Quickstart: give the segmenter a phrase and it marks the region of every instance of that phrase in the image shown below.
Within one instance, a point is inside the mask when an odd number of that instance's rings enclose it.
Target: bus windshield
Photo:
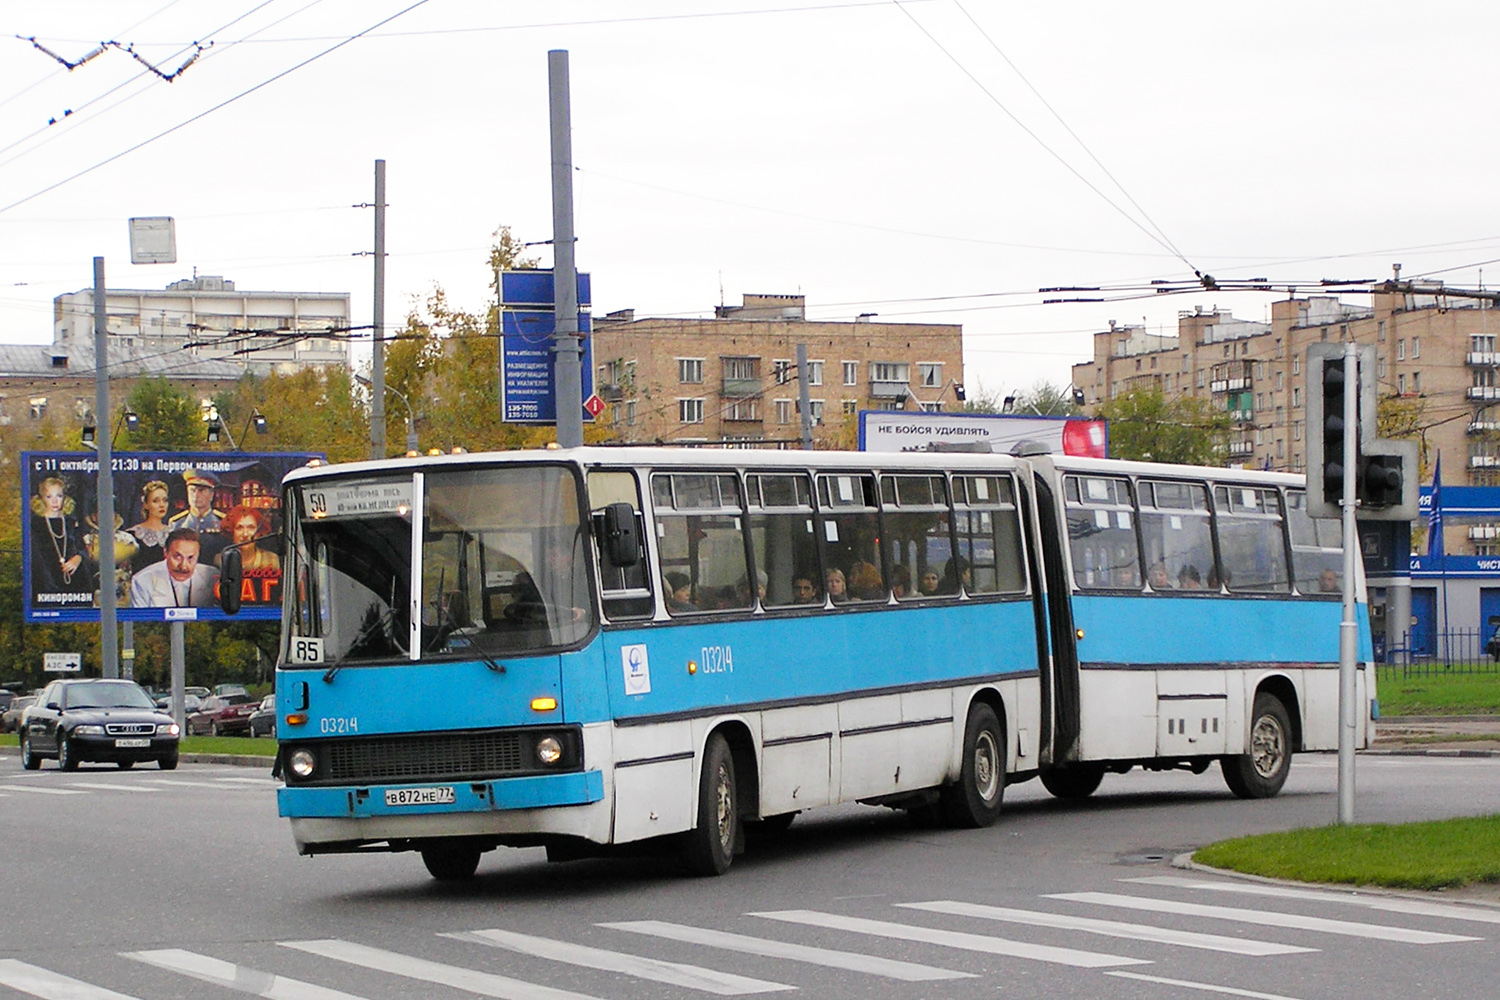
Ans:
[[[296,487],[293,541],[296,587],[289,631],[294,650],[299,638],[319,638],[320,661],[331,663],[525,653],[575,644],[591,632],[595,618],[586,569],[586,547],[576,476],[563,467],[513,467],[427,472],[418,479],[323,481]],[[423,518],[418,567],[413,566],[412,520],[418,508]],[[414,595],[421,615],[415,629],[410,614]],[[414,577],[422,582],[415,596],[410,589]],[[421,507],[412,501],[420,484]]]

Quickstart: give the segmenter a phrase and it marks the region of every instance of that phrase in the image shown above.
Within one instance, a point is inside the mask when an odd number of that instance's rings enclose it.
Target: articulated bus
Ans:
[[[300,853],[416,851],[436,879],[470,878],[485,850],[542,845],[554,861],[649,841],[677,852],[692,873],[722,874],[743,846],[746,828],[783,829],[799,811],[848,801],[895,807],[955,826],[982,827],[999,817],[1005,785],[1036,778],[1057,797],[1087,797],[1110,771],[1220,768],[1231,792],[1246,799],[1276,795],[1296,753],[1337,747],[1341,551],[1337,523],[1309,518],[1302,476],[1039,455],[895,454],[580,448],[299,468],[286,477],[285,632],[276,681],[279,801]],[[1367,624],[1359,639],[1357,746],[1373,738],[1374,677]]]

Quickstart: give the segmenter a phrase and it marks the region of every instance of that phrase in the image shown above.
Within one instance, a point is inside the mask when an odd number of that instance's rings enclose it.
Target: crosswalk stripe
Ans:
[[[1420,945],[1482,940],[1472,937],[1323,918],[1293,913],[1265,911],[1163,900],[1098,892],[1049,894],[1047,898],[1181,915],[1231,920],[1257,924]]]
[[[161,789],[128,785],[81,782],[74,781],[69,784],[69,788],[83,788],[110,791],[122,791],[134,793],[158,793]]]
[[[1007,908],[952,901],[896,904],[905,908],[1060,929],[1081,931],[1114,937],[1139,940],[1258,957],[1313,952],[1317,949],[1187,931],[1181,931],[1147,925],[1079,917],[1047,912]]]
[[[163,949],[147,951],[121,953],[123,957],[234,990],[273,1000],[364,1000],[356,995],[306,982],[276,975],[180,949]]]
[[[136,998],[51,972],[45,969],[13,959],[0,959],[0,984],[43,1000],[136,1000]]]
[[[664,961],[498,929],[446,933],[439,936],[502,948],[554,961],[625,974],[645,979],[726,996],[733,996],[792,990],[794,986],[746,977],[695,966]]]
[[[60,788],[48,788],[19,785],[0,785],[0,790],[7,791],[33,793],[47,795],[86,795],[86,792]]]
[[[1443,903],[1362,893],[1312,890],[1251,883],[1218,882],[1177,876],[1153,876],[1120,880],[1132,883],[1239,893],[1314,902],[1328,902],[1390,912],[1500,924],[1500,911],[1449,903]]]
[[[852,952],[840,951],[655,920],[600,923],[605,928],[651,935],[674,941],[703,945],[743,953],[864,973],[911,982],[974,978],[974,974]]]
[[[1152,964],[1148,961],[1060,947],[1028,943],[1001,938],[804,910],[754,912],[748,915],[789,922],[855,932],[902,940],[908,940],[985,953],[1050,962],[1081,968],[1101,968],[1120,965]]]
[[[223,786],[214,782],[183,779],[172,779],[152,778],[143,780],[143,784],[158,785],[173,787],[183,787],[208,788],[223,791]]]
[[[1297,1000],[1288,996],[1204,983],[1119,971],[1107,971],[1106,975],[1211,992],[1257,1000]]]
[[[362,967],[418,980],[452,987],[481,995],[511,1000],[595,1000],[585,995],[470,969],[443,964],[338,939],[279,942],[283,946]]]

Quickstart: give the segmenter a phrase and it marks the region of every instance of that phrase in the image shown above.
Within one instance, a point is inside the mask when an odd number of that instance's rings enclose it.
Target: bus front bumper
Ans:
[[[585,805],[601,801],[604,796],[603,772],[594,770],[562,774],[437,784],[316,787],[284,787],[278,790],[278,806],[281,817],[358,819],[380,817],[423,816],[538,809],[550,807]]]

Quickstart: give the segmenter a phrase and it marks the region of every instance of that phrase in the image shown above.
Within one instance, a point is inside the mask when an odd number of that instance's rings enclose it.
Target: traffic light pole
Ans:
[[[1359,390],[1358,345],[1351,341],[1344,344],[1343,360],[1344,370],[1342,466],[1342,543],[1343,547],[1342,608],[1339,649],[1338,823],[1345,826],[1354,822],[1356,728],[1358,724],[1356,700],[1356,665],[1358,630],[1356,622],[1355,586],[1359,545],[1356,521],[1359,417],[1358,410]]]

